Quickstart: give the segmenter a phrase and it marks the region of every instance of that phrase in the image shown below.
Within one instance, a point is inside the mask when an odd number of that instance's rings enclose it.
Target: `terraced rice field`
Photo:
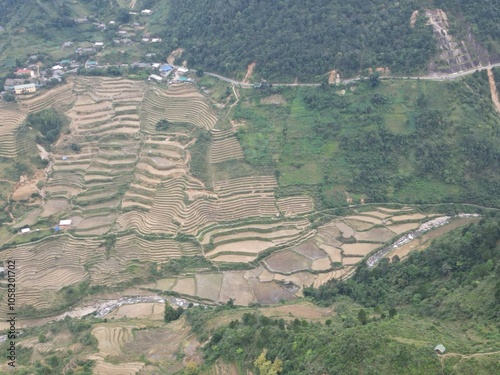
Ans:
[[[212,135],[212,141],[210,153],[210,163],[218,163],[230,160],[237,159],[243,159],[244,157],[243,150],[232,129],[226,130],[220,130],[212,129],[211,133]]]
[[[27,112],[22,110],[18,104],[6,104],[8,103],[0,103],[0,157],[13,158],[17,156],[16,135],[18,126],[26,119]]]
[[[157,133],[155,127],[159,120],[165,119],[171,122],[184,123],[188,123],[208,130],[213,128],[217,120],[215,112],[206,102],[201,94],[191,85],[180,84],[178,85],[172,85],[168,90],[164,91],[153,86],[146,94],[140,111],[144,131],[153,134]]]

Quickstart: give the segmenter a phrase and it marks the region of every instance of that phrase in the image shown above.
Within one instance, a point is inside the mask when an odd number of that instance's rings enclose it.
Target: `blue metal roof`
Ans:
[[[164,72],[172,70],[174,68],[170,65],[164,65],[160,66],[160,71],[164,71]]]

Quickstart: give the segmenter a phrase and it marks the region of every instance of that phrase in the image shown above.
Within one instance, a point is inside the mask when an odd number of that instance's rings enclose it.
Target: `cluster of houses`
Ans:
[[[70,219],[62,219],[64,220],[60,220],[58,225],[56,225],[53,229],[56,231],[60,231],[60,230],[69,228],[72,224],[72,220]],[[20,230],[21,235],[22,234],[27,234],[31,233],[31,228],[27,227],[25,227]],[[37,232],[41,229],[37,229],[35,231]]]

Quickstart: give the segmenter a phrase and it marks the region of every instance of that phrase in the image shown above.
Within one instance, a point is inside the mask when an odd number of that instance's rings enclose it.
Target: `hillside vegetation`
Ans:
[[[478,72],[459,81],[441,83],[415,80],[393,81],[380,80],[375,77],[350,87],[325,85],[320,88],[283,89],[277,88],[265,93],[250,92],[235,108],[234,118],[244,124],[239,130],[238,136],[242,144],[246,159],[251,165],[275,168],[283,192],[299,188],[317,192],[326,206],[345,205],[347,196],[376,202],[393,201],[413,203],[465,202],[498,207],[498,165],[500,149],[497,141],[500,130],[500,120],[493,109],[486,72]],[[273,95],[282,99],[279,105],[263,104]]]

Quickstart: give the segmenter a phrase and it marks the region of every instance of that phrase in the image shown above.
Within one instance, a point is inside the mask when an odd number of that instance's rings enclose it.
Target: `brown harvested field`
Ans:
[[[344,219],[344,221],[347,225],[351,226],[354,230],[359,231],[364,231],[369,229],[373,227],[374,224],[369,222],[352,219]]]
[[[224,252],[229,252],[240,253],[238,252],[247,253],[254,253],[256,254],[274,245],[271,241],[248,240],[246,241],[241,241],[223,244],[215,247],[215,249],[207,254],[207,255],[211,257],[217,254]]]
[[[376,217],[381,218],[383,219],[391,216],[393,214],[385,213],[387,212],[375,211],[371,211],[367,212],[363,212],[363,215],[375,216]]]
[[[401,234],[411,230],[417,229],[419,227],[419,223],[407,223],[403,224],[397,224],[388,226],[386,227],[397,234]]]
[[[263,305],[275,304],[279,303],[284,300],[285,301],[291,300],[297,297],[291,293],[287,290],[283,288],[275,282],[270,282],[262,283],[255,279],[250,279],[249,283],[253,290],[257,302]]]
[[[69,204],[67,200],[63,200],[57,199],[51,200],[49,199],[43,206],[43,212],[41,213],[41,217],[47,217],[59,212],[62,211],[68,207],[69,207]]]
[[[397,222],[411,220],[420,220],[426,218],[426,216],[420,213],[414,213],[416,214],[402,215],[394,216],[390,219],[394,222]]]
[[[356,232],[355,231],[353,228],[342,222],[337,222],[339,223],[335,223],[336,228],[341,232],[343,237],[346,238],[348,238],[355,235]]]
[[[290,250],[278,252],[272,255],[264,260],[264,262],[270,270],[276,272],[289,273],[296,272],[296,271],[309,269],[311,265],[311,260],[302,255]]]
[[[346,266],[351,266],[356,264],[363,260],[363,257],[343,257],[343,265]]]
[[[139,303],[137,304],[125,305],[121,306],[106,316],[109,319],[115,318],[116,319],[125,318],[134,319],[138,319],[157,320],[162,321],[164,313],[165,305],[162,303]]]
[[[188,295],[195,295],[196,291],[195,279],[192,277],[188,277],[190,278],[179,278],[176,284],[172,289],[172,291],[179,292],[177,293]]]
[[[218,236],[214,238],[214,243],[216,244],[224,241],[258,237],[264,239],[272,239],[280,237],[287,237],[296,235],[301,232],[297,229],[279,229],[273,231],[269,233],[256,232],[251,230],[232,234]],[[269,245],[272,246],[272,243]]]
[[[363,243],[354,243],[352,244],[346,244],[342,245],[342,248],[346,256],[352,255],[357,256],[364,256],[366,255],[373,250],[380,246],[379,244]]]
[[[330,258],[331,262],[341,262],[342,257],[341,253],[341,249],[328,245],[324,244],[320,244],[319,247],[328,254],[329,258]]]
[[[327,254],[322,250],[318,247],[314,240],[310,239],[294,247],[293,250],[300,254],[301,254],[312,260],[314,260],[327,257]]]
[[[329,280],[336,279],[340,279],[342,278],[352,270],[352,267],[344,267],[343,269],[339,270],[331,271],[326,273],[322,273],[318,275],[318,276],[314,282],[313,286],[316,288],[327,283]],[[361,260],[361,257],[356,259]]]
[[[379,218],[377,218],[369,216],[356,215],[352,215],[344,218],[345,219],[357,220],[374,224],[381,224],[382,222],[383,221]]]
[[[315,321],[323,321],[331,317],[334,313],[332,308],[325,308],[317,306],[309,302],[304,301],[299,303],[294,303],[281,306],[262,308],[259,312],[266,316],[276,319],[284,318],[285,320],[298,318],[299,319],[305,319]]]
[[[258,256],[256,255],[221,255],[210,259],[213,261],[216,262],[239,263],[247,263],[252,261]]]
[[[322,259],[317,259],[312,262],[311,270],[320,271],[327,270],[331,268],[331,260],[328,258],[324,258]]]
[[[364,232],[358,232],[355,236],[356,240],[361,241],[367,241],[378,242],[383,243],[388,241],[394,237],[394,233],[389,230],[385,228],[380,227],[376,227]]]
[[[79,224],[77,228],[80,230],[94,228],[102,226],[110,226],[116,218],[118,216],[115,214],[109,214],[111,215],[101,216],[96,216],[85,219]]]
[[[246,306],[250,303],[256,301],[249,286],[247,281],[244,277],[245,271],[228,271],[223,273],[223,279],[222,286],[218,301],[221,302],[227,302],[231,298],[235,299],[234,303],[238,305],[242,305]]]
[[[196,284],[196,295],[201,298],[208,299],[215,301],[218,300],[221,287],[222,287],[223,275],[219,273],[215,273],[211,274],[195,274]]]
[[[158,280],[154,283],[143,286],[145,288],[150,289],[154,289],[164,291],[171,290],[172,288],[175,284],[177,280],[178,279],[172,278],[164,278],[166,279],[162,279]]]

